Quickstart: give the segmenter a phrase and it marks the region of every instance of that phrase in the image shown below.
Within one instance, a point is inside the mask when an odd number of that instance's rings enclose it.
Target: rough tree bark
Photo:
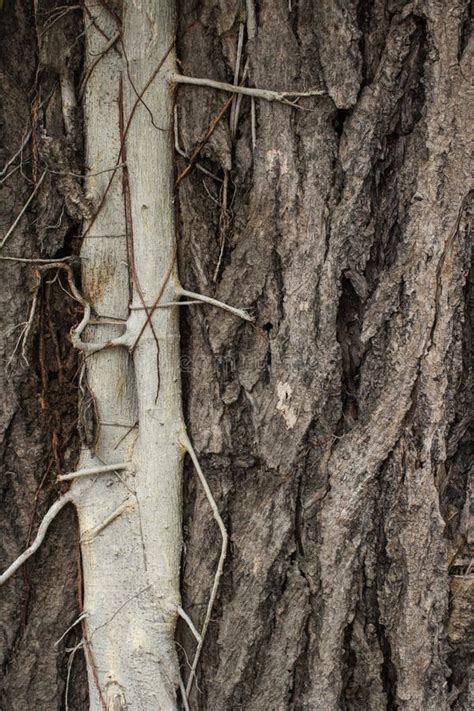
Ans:
[[[191,709],[468,709],[472,704],[472,583],[468,477],[468,216],[471,209],[467,85],[472,50],[467,2],[321,2],[184,0],[179,6],[176,50],[182,74],[285,91],[324,89],[327,95],[299,99],[300,109],[246,97],[233,99],[211,88],[180,86],[174,97],[178,149],[176,176],[181,176],[196,148],[202,149],[176,188],[180,280],[190,289],[254,310],[255,327],[221,311],[194,304],[181,311],[185,421],[231,538],[219,597],[198,670],[198,686],[189,699]],[[83,51],[74,9],[59,17],[54,4],[4,3],[0,16],[6,39],[2,47],[4,166],[32,127],[22,166],[2,184],[3,235],[41,180],[26,213],[4,246],[2,255],[53,258],[79,254],[79,221],[91,207],[81,192],[81,179],[44,171],[82,173],[80,125],[75,110],[65,114],[72,79],[77,93],[94,55]],[[79,370],[66,333],[81,317],[56,280],[44,278],[26,351],[30,366],[13,359],[4,393],[2,570],[26,547],[48,507],[59,495],[56,475],[74,469],[79,446],[74,413]],[[53,644],[79,616],[83,601],[75,599],[78,536],[72,512],[65,509],[50,529],[43,547],[1,592],[4,683],[1,709],[64,709],[69,654],[83,636],[77,624],[57,647]],[[185,465],[182,606],[201,627],[221,546],[208,503],[189,463]],[[82,286],[94,302],[118,309],[102,315],[126,318],[128,297],[113,295],[108,281],[113,265],[126,281],[126,247],[85,238],[81,254],[102,267]],[[135,390],[125,352],[114,348],[90,358],[89,387],[117,391],[115,422],[129,425]],[[32,264],[2,262],[6,329],[25,321],[38,281]],[[96,576],[99,597],[112,579],[107,568],[115,552],[114,525],[129,526],[132,541],[137,520],[129,513],[114,520],[83,552],[84,575]],[[117,156],[117,73],[103,87],[103,113],[110,117],[108,135],[96,136],[101,165],[110,168]],[[89,235],[126,234],[118,173],[109,200]],[[92,528],[126,501],[115,477],[97,478],[104,508],[82,528]],[[82,650],[70,658],[69,708],[88,709]],[[123,568],[124,590],[108,590],[111,618],[142,563],[128,558]],[[181,674],[186,678],[196,644],[185,624],[178,631]],[[101,73],[92,72],[85,90],[85,120],[89,122],[87,98],[99,77],[121,59],[119,43],[101,59]],[[109,636],[110,650],[132,642],[126,605]],[[102,425],[99,435],[114,447],[127,430]],[[151,637],[161,604],[145,591]],[[7,329],[4,341],[6,367],[20,333]],[[117,335],[124,329],[110,324],[95,327],[94,340]],[[148,159],[128,154],[130,182],[148,177],[132,163]],[[155,132],[143,107],[135,130]],[[123,78],[125,115],[136,98]],[[111,383],[117,366],[123,369],[123,390]],[[97,172],[90,142],[84,164]],[[134,662],[113,651],[117,669]],[[101,377],[94,369],[101,359],[110,366]],[[104,173],[96,178],[98,193],[109,180]],[[160,109],[147,99],[160,128]],[[176,318],[164,308],[155,318]],[[109,37],[118,30],[110,17]]]

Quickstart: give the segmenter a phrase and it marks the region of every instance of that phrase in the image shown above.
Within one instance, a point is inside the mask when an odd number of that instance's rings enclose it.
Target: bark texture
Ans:
[[[466,443],[468,325],[466,319],[469,196],[467,70],[472,48],[467,39],[468,8],[466,2],[263,2],[257,3],[257,35],[244,43],[251,85],[283,90],[326,87],[327,97],[301,100],[301,111],[263,102],[257,104],[257,142],[252,151],[248,100],[243,100],[235,138],[223,119],[203,151],[204,166],[229,183],[219,183],[195,171],[179,188],[181,267],[191,288],[210,288],[223,241],[223,261],[214,287],[218,298],[255,308],[257,329],[195,306],[186,316],[188,419],[194,441],[226,517],[232,540],[221,599],[194,703],[199,709],[439,709],[468,707],[467,592],[470,587]],[[232,81],[243,5],[237,2],[182,3],[179,51],[185,73]],[[218,550],[204,500],[188,476],[183,604],[197,620]],[[226,99],[212,92],[180,86],[178,98],[179,129],[185,149],[191,151]]]
[[[182,369],[188,429],[232,540],[215,611],[198,672],[198,689],[189,701],[192,709],[245,709],[249,711],[399,709],[409,711],[472,708],[472,485],[468,480],[469,216],[472,205],[469,181],[468,64],[472,62],[468,4],[464,1],[183,0],[179,7],[177,52],[182,73],[276,90],[326,89],[328,95],[300,100],[301,110],[248,98],[233,99],[202,148],[195,165],[176,190],[180,279],[190,289],[254,311],[256,327],[202,304],[181,310]],[[58,282],[46,285],[28,342],[29,368],[20,359],[10,369],[2,395],[2,570],[23,548],[46,508],[58,495],[55,473],[75,468],[77,365],[66,334],[77,317]],[[0,17],[6,40],[1,44],[1,80],[8,99],[2,107],[2,166],[20,145],[29,122],[37,129],[24,154],[27,164],[1,185],[2,235],[18,214],[47,165],[51,170],[81,172],[79,133],[61,111],[71,79],[80,82],[81,42],[77,41],[78,15],[67,13],[44,36],[37,31],[30,3],[4,3]],[[57,648],[53,644],[80,613],[76,597],[77,532],[72,512],[65,510],[52,527],[42,550],[0,592],[4,675],[1,709],[63,709],[68,648],[80,641],[73,629]],[[47,173],[25,216],[1,253],[32,258],[62,256],[79,251],[75,222],[87,209],[79,181]],[[208,505],[190,464],[186,465],[182,604],[199,628],[202,622],[221,545]],[[210,89],[180,86],[176,93],[177,133],[181,150],[191,157],[229,97]],[[8,329],[25,320],[37,281],[31,265],[0,263],[6,274],[0,290]],[[74,654],[69,709],[87,709],[85,672],[81,652]],[[184,626],[178,639],[191,660],[196,642]],[[4,329],[5,367],[19,335]],[[55,3],[40,3],[36,25],[46,22]],[[240,36],[243,38],[239,77],[234,76]],[[177,156],[177,175],[189,159]],[[252,140],[252,111],[255,111],[256,142]],[[182,673],[186,676],[186,655],[182,652]]]
[[[17,156],[3,174],[0,186],[1,233],[3,238],[33,191],[39,186],[28,210],[0,252],[0,256],[9,255],[24,258],[59,258],[78,252],[78,219],[81,215],[82,194],[81,181],[66,172],[80,173],[83,166],[79,117],[72,115],[68,130],[63,119],[61,80],[79,78],[83,58],[78,13],[68,12],[44,32],[54,17],[56,2],[35,3],[7,1],[0,10],[0,93],[1,171],[12,157]],[[0,387],[1,419],[1,571],[21,553],[31,541],[46,510],[62,493],[56,475],[75,467],[79,438],[77,432],[77,358],[68,339],[68,331],[77,319],[76,305],[64,291],[67,282],[53,272],[40,275],[31,263],[0,261],[1,344]],[[46,711],[63,708],[68,659],[64,647],[73,647],[81,638],[74,629],[58,647],[55,643],[78,616],[77,590],[78,536],[74,512],[66,507],[53,524],[40,551],[0,591],[0,650],[2,673],[1,709],[39,709]],[[71,672],[70,702],[74,709],[87,709],[87,689],[84,683],[85,666],[81,655],[76,654]],[[20,338],[37,291],[37,305],[25,346],[26,363],[23,357]]]

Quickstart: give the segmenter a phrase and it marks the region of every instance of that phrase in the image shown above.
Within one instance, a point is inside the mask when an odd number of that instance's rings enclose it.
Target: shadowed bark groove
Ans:
[[[469,465],[469,355],[471,344],[468,246],[472,196],[469,180],[468,66],[473,57],[466,0],[416,2],[277,0],[180,0],[176,52],[184,75],[283,91],[327,90],[326,95],[298,99],[301,109],[236,96],[213,126],[229,97],[210,88],[180,85],[175,92],[176,133],[182,155],[176,155],[176,175],[180,175],[207,133],[211,133],[176,190],[180,278],[187,289],[251,309],[256,326],[222,311],[195,304],[181,310],[181,361],[187,428],[229,534],[229,552],[190,702],[191,710],[301,711],[466,710],[472,706],[472,546]],[[43,281],[26,352],[30,366],[18,359],[9,367],[2,401],[2,570],[23,550],[44,513],[60,493],[55,476],[76,468],[78,364],[66,334],[80,319],[58,280]],[[84,52],[77,13],[73,8],[48,27],[59,11],[51,1],[37,3],[36,24],[30,2],[5,3],[0,13],[5,36],[0,55],[4,93],[1,170],[32,127],[22,167],[1,185],[2,238],[45,171],[84,173],[79,111],[63,114],[70,78],[79,93]],[[53,644],[81,613],[76,590],[78,533],[72,512],[66,509],[51,527],[43,547],[1,592],[3,691],[1,709],[63,709],[69,653],[82,637],[78,624],[56,648]],[[1,255],[55,258],[79,253],[78,223],[90,210],[79,179],[48,173]],[[188,463],[185,469],[181,604],[200,630],[221,547],[205,496]],[[4,366],[15,349],[19,332],[10,328],[26,320],[38,280],[31,264],[0,262],[6,327]],[[74,654],[69,687],[69,709],[88,709],[82,650]],[[185,681],[197,642],[180,620],[178,634],[181,673]],[[94,442],[94,425],[80,414],[81,441]],[[104,285],[99,275],[83,286],[90,294]],[[100,247],[90,238],[88,255],[100,260]],[[243,39],[239,73],[234,76],[240,35]],[[85,398],[82,413],[94,404]]]
[[[1,332],[2,352],[0,364],[1,440],[1,572],[31,543],[44,513],[63,491],[55,477],[74,467],[78,451],[77,416],[78,363],[67,334],[77,319],[76,304],[65,294],[66,280],[52,272],[44,274],[41,281],[34,264],[0,260],[1,284]],[[47,170],[47,171],[28,209],[0,253],[24,258],[62,258],[77,252],[82,199],[81,182],[65,172],[81,173],[83,165],[80,125],[69,122],[68,131],[64,125],[60,85],[63,76],[79,78],[82,61],[82,43],[77,38],[82,16],[73,10],[64,13],[48,33],[43,34],[55,3],[38,3],[35,15],[32,2],[4,3],[0,11],[1,44],[0,57],[1,110],[0,128],[0,171],[14,158],[2,177],[0,188],[0,216],[2,238]],[[78,615],[76,586],[78,551],[78,538],[74,512],[66,508],[51,526],[41,549],[0,591],[2,690],[0,700],[1,709],[37,708],[46,711],[63,708],[68,659],[64,647],[72,647],[81,639],[75,627],[58,647],[55,643]],[[76,654],[71,676],[69,698],[74,709],[87,709],[87,694],[83,684],[85,670],[81,654]],[[36,292],[37,298],[35,313],[25,342],[23,358],[20,338]]]
[[[243,104],[237,137],[233,143],[224,121],[205,149],[203,165],[222,178],[228,170],[233,186],[233,220],[226,235],[224,266],[215,293],[255,305],[258,326],[255,334],[223,317],[187,316],[187,349],[193,355],[187,380],[189,421],[194,439],[214,470],[232,532],[232,559],[228,562],[214,642],[211,638],[195,708],[296,709],[464,708],[466,663],[453,655],[447,638],[450,589],[461,597],[450,613],[465,609],[467,578],[460,585],[447,569],[463,524],[446,526],[446,510],[460,518],[465,499],[459,494],[453,509],[448,488],[439,486],[441,471],[463,478],[462,434],[448,454],[449,431],[465,418],[463,343],[468,204],[466,69],[457,56],[466,4],[427,3],[424,8],[383,3],[300,3],[259,2],[257,36],[246,43],[251,86],[326,86],[329,96],[302,103],[304,110],[292,113],[260,102],[257,107],[257,146],[253,152],[250,139],[250,107]],[[219,186],[196,172],[179,189],[183,260],[197,289],[209,284],[218,253],[219,207],[209,198],[210,191],[218,201]],[[230,80],[240,20],[223,3],[213,2],[202,12],[185,3],[186,21],[199,20],[178,46],[186,72]],[[218,549],[204,550],[199,542],[209,536],[201,498],[190,481],[183,599],[196,618],[199,613],[198,599]],[[218,98],[188,89],[179,93],[180,133],[190,150],[220,105]],[[451,674],[449,655],[465,670]],[[210,371],[220,380],[217,387],[204,376]]]

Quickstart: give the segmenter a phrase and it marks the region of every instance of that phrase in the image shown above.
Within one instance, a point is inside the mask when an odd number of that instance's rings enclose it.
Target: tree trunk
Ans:
[[[182,419],[177,307],[151,310],[159,295],[165,303],[179,299],[174,254],[175,236],[173,194],[172,96],[167,74],[174,69],[174,52],[166,54],[174,39],[174,14],[171,3],[129,3],[124,9],[120,53],[109,52],[90,79],[85,92],[86,162],[91,175],[87,188],[94,203],[92,219],[87,223],[81,252],[85,296],[100,319],[123,319],[131,360],[123,347],[91,354],[87,361],[87,381],[96,403],[98,432],[93,446],[85,449],[80,468],[130,461],[134,470],[75,479],[72,489],[79,514],[82,547],[86,649],[88,654],[90,709],[175,709],[179,669],[173,640],[180,599],[181,515]],[[87,30],[88,63],[92,63],[117,31],[117,21],[106,9],[92,3],[88,6],[95,24]],[[164,56],[163,68],[138,106],[136,90],[141,92]],[[109,325],[98,325],[91,340],[104,344],[111,337]],[[114,161],[127,164],[109,177]],[[91,349],[90,340],[79,347]],[[123,53],[127,71],[122,73]],[[144,327],[149,316],[152,327]],[[132,293],[129,316],[129,287]],[[102,181],[93,176],[99,171]]]
[[[182,74],[277,91],[325,90],[325,95],[298,98],[298,107],[183,85],[175,91],[176,192],[179,275],[186,288],[253,311],[255,326],[213,307],[196,304],[180,308],[184,405],[189,434],[230,536],[229,552],[189,703],[190,709],[459,710],[472,707],[472,591],[468,425],[469,328],[468,219],[471,206],[468,154],[468,67],[472,54],[467,3],[321,2],[184,0],[179,4],[176,50]],[[21,346],[11,364],[2,403],[5,414],[2,538],[2,571],[34,537],[43,513],[66,487],[54,484],[56,475],[74,469],[78,448],[73,407],[79,389],[93,391],[100,432],[83,432],[80,467],[134,459],[135,473],[107,474],[76,479],[72,487],[90,488],[79,507],[84,591],[74,606],[78,533],[67,508],[53,524],[41,549],[1,590],[5,646],[2,709],[89,709],[82,649],[67,656],[85,634],[91,708],[123,708],[169,708],[180,676],[172,638],[177,605],[182,607],[201,630],[222,547],[209,503],[190,462],[185,464],[181,603],[176,579],[180,554],[179,469],[185,443],[180,412],[179,380],[177,347],[162,336],[177,332],[177,308],[157,308],[152,317],[160,349],[149,326],[129,359],[124,348],[106,349],[87,357],[87,382],[81,378],[66,332],[82,318],[52,275],[43,279],[26,351],[30,367],[21,362]],[[53,258],[79,253],[78,220],[96,210],[111,174],[88,177],[86,199],[78,180],[42,171],[83,173],[76,108],[69,111],[71,76],[79,90],[82,47],[74,9],[50,26],[54,4],[37,7],[36,28],[29,4],[5,3],[0,15],[6,38],[2,55],[5,102],[2,140],[7,161],[17,150],[31,119],[34,139],[25,147],[25,165],[3,183],[4,235],[35,188],[30,205],[2,249],[2,255]],[[169,271],[173,274],[161,302],[176,301],[181,291],[173,265],[173,232],[170,106],[163,70],[138,107],[126,141],[126,176],[117,170],[103,208],[82,240],[83,292],[102,317],[128,318],[127,234],[132,227],[137,272],[131,279],[133,306],[152,305]],[[120,71],[125,125],[139,93],[174,39],[174,28],[150,15],[143,26],[130,1],[122,28],[122,43],[114,44],[91,73],[84,92],[85,164],[90,174],[112,167],[120,153]],[[25,321],[38,281],[32,264],[2,262],[7,329]],[[117,33],[117,19],[96,3],[90,5],[101,31],[87,19],[83,77],[96,59],[94,44]],[[177,645],[181,675],[186,683],[197,643],[187,626],[179,621]],[[173,573],[164,581],[157,538],[168,525]],[[86,340],[103,341],[119,336],[124,328],[109,324],[90,327]],[[172,457],[171,492],[165,496],[152,482]],[[163,440],[147,424],[147,415],[166,421]],[[54,643],[84,609],[91,616],[74,626],[56,648]],[[20,332],[5,337],[6,366]],[[136,684],[131,697],[121,677],[130,673]],[[37,73],[32,48],[38,40],[41,72]],[[144,309],[134,308],[135,323],[146,320]],[[156,162],[160,144],[167,155]]]

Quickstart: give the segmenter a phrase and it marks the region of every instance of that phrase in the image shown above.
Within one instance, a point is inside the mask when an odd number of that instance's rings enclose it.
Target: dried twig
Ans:
[[[179,141],[178,120],[178,116],[177,105],[175,105],[174,110],[174,129],[175,147],[175,151],[184,158],[189,161],[189,156],[184,149],[180,147]],[[222,182],[222,179],[218,176],[210,171],[201,164],[196,162],[196,168],[205,174],[218,182]]]
[[[252,149],[255,150],[257,142],[256,125],[256,109],[255,100],[252,96],[251,101],[251,129],[252,145]]]
[[[249,39],[253,39],[257,33],[257,22],[256,17],[255,4],[254,0],[246,0],[246,14],[247,34]]]
[[[64,632],[61,636],[54,644],[55,647],[59,645],[60,643],[71,630],[86,617],[87,617],[87,612],[83,611],[79,616]]]
[[[130,469],[130,462],[122,462],[118,463],[98,466],[80,469],[70,473],[58,476],[58,480],[66,481],[81,477],[92,476],[98,474],[117,471]]]
[[[217,595],[220,579],[222,575],[228,546],[228,534],[214,498],[201,468],[195,451],[187,435],[184,433],[182,441],[183,448],[187,451],[191,458],[204,491],[212,510],[213,516],[219,528],[221,535],[221,550],[217,568],[208,603],[205,617],[201,632],[201,638],[198,643],[186,687],[186,696],[188,699],[192,687],[206,634],[210,621],[213,608]]]
[[[33,299],[29,311],[27,321],[18,324],[15,328],[21,328],[21,332],[17,340],[12,353],[7,362],[7,371],[13,363],[16,354],[21,345],[21,351],[22,357],[28,367],[29,363],[26,353],[26,345],[29,334],[31,330],[36,310],[40,285],[39,283],[35,289]]]
[[[110,168],[104,169],[93,173],[81,174],[76,173],[68,171],[55,171],[48,168],[48,172],[55,175],[66,176],[70,176],[75,177],[81,179],[86,179],[100,175],[108,172],[112,172],[116,170],[125,166],[125,163],[121,163]]]
[[[220,270],[223,257],[226,239],[226,234],[229,221],[228,216],[228,193],[229,171],[225,170],[221,193],[220,213],[219,222],[220,246],[218,260],[214,271],[213,278],[214,283],[217,281]]]
[[[29,335],[31,331],[35,315],[39,292],[41,284],[41,280],[38,280],[37,286],[36,286],[28,317],[25,327],[21,337],[22,342],[22,346],[21,350],[23,359],[29,367],[29,364],[26,353],[26,347]]]
[[[210,304],[227,311],[247,321],[252,322],[253,318],[244,310],[233,307],[225,303],[210,297],[181,288],[180,288],[179,292],[181,296],[189,297],[190,299],[199,301]]]
[[[45,170],[40,177],[33,190],[20,212],[7,232],[3,238],[0,244],[0,248],[3,248],[6,242],[18,224],[21,218],[27,209],[32,200],[36,194],[44,179],[46,175],[47,171]]]
[[[74,658],[76,653],[80,648],[84,647],[84,640],[82,640],[71,649],[66,651],[70,652],[69,653],[67,668],[67,672],[65,692],[65,711],[69,711],[69,702],[68,698],[69,694],[70,679],[71,675]]]
[[[61,260],[55,259],[27,258],[17,257],[15,256],[0,256],[0,261],[12,261],[21,263],[42,264],[55,264],[59,261],[64,262],[74,260],[77,258],[74,256],[67,256],[60,259]]]
[[[0,177],[3,177],[7,171],[9,167],[23,151],[31,137],[32,131],[30,128],[26,133],[19,148],[16,152],[6,163],[0,172]]]
[[[234,78],[233,85],[238,87],[239,83],[240,66],[242,54],[244,31],[244,24],[240,22],[236,58],[234,73]],[[238,121],[238,115],[240,107],[239,99],[241,95],[237,97],[237,101],[234,101],[231,108],[231,112],[229,124],[232,138],[234,138],[236,133]]]
[[[179,683],[179,687],[181,695],[182,701],[184,707],[184,711],[190,711],[190,708],[188,702],[185,688],[183,680],[181,675],[180,673]]]
[[[295,107],[299,106],[295,102],[290,100],[290,97],[298,98],[309,97],[324,95],[327,91],[320,89],[316,89],[304,92],[294,91],[275,91],[250,87],[240,86],[204,78],[191,77],[179,74],[173,74],[171,80],[174,83],[213,88],[222,91],[240,94],[263,99],[270,102],[278,102]]]
[[[202,642],[202,638],[191,619],[184,610],[181,606],[178,606],[177,611],[179,616],[185,621],[198,643]]]
[[[219,123],[231,105],[234,97],[230,96],[215,118],[211,122],[204,137],[192,154],[186,167],[178,176],[175,183],[175,187],[178,187],[182,180],[188,175],[202,150]]]
[[[55,8],[49,15],[43,26],[42,32],[38,35],[41,37],[51,30],[53,26],[71,11],[79,10],[83,9],[81,4],[67,6],[67,5],[60,6]]]

